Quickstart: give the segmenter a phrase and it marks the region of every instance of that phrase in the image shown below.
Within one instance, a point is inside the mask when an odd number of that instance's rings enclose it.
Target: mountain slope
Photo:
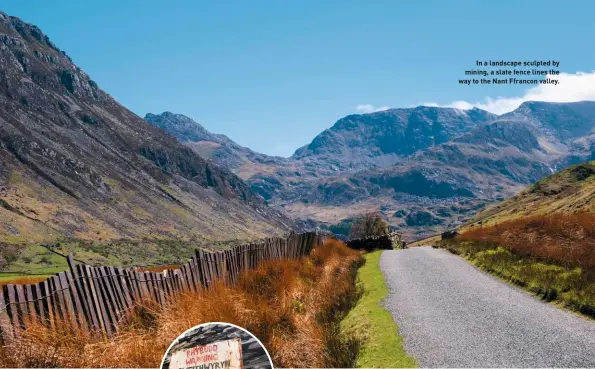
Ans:
[[[535,215],[545,215],[559,212],[564,213],[572,213],[582,211],[595,213],[595,160],[570,167],[545,178],[530,186],[521,192],[503,201],[493,205],[473,217],[467,224],[479,223],[486,225],[523,217]]]
[[[174,237],[204,239],[252,238],[281,232],[289,228],[289,221],[277,212],[265,206],[261,198],[235,175],[203,159],[187,147],[126,109],[104,92],[36,27],[0,12],[0,209],[0,240],[19,242],[52,239],[64,236],[91,239],[102,239],[152,237]]]
[[[311,143],[297,150],[291,158],[307,162],[316,162],[322,165],[331,166],[340,170],[351,169],[367,169],[375,167],[384,167],[399,162],[399,158],[408,156],[417,151],[446,142],[468,131],[477,125],[495,118],[494,114],[479,109],[465,110],[419,106],[415,108],[401,109],[393,109],[367,114],[350,115],[337,121],[333,126],[315,137]]]
[[[265,172],[271,168],[288,164],[289,160],[279,157],[274,157],[255,152],[238,144],[224,135],[211,133],[198,123],[191,119],[181,114],[174,114],[170,112],[165,112],[161,114],[147,114],[144,119],[151,124],[161,129],[176,138],[204,158],[209,159],[222,166],[231,170],[243,179],[249,179],[254,173]]]

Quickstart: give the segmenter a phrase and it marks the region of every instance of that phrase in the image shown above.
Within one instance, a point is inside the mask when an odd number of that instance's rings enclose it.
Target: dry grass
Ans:
[[[34,284],[38,283],[47,279],[49,277],[47,276],[17,276],[13,277],[1,278],[0,281],[0,289],[2,289],[4,285],[11,284],[19,285]]]
[[[495,226],[478,228],[465,232],[453,239],[443,240],[440,246],[466,258],[477,266],[534,293],[548,301],[553,301],[589,316],[595,317],[595,213],[584,213],[566,214],[558,213],[546,216],[535,216],[506,221]]]
[[[429,245],[434,245],[440,242],[441,239],[441,235],[436,235],[430,237],[415,241],[408,244],[406,245],[409,247],[415,247]]]
[[[171,305],[161,308],[149,303],[136,309],[130,322],[114,337],[108,340],[88,337],[85,333],[66,330],[54,331],[38,327],[23,332],[21,338],[0,350],[0,367],[158,367],[162,357],[170,343],[180,334],[198,324],[215,321],[229,322],[244,327],[256,335],[268,349],[276,367],[351,367],[357,354],[358,342],[340,335],[339,322],[358,296],[354,286],[355,270],[362,256],[338,241],[329,241],[317,248],[309,256],[297,261],[273,261],[264,263],[258,269],[246,272],[233,288],[220,283],[203,293],[182,295]]]
[[[510,198],[486,208],[467,222],[466,226],[480,223],[484,225],[492,225],[506,221],[536,215],[546,215],[554,213],[563,213],[588,212],[595,213],[595,161],[573,166],[545,178],[516,195]]]
[[[457,238],[462,240],[488,242],[495,243],[512,252],[529,255],[536,258],[540,258],[567,266],[573,266],[585,268],[595,268],[595,214],[582,212],[581,213],[569,214],[558,213],[546,216],[534,216],[507,221],[490,227],[477,228],[465,232]]]

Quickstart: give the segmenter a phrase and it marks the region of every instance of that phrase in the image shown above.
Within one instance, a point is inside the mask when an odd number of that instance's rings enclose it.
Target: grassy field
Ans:
[[[442,241],[441,246],[466,258],[480,268],[526,289],[545,299],[595,318],[595,213],[576,213],[574,214],[554,214],[547,216],[534,216],[506,221],[494,226],[478,228],[465,232],[454,239]]]
[[[398,328],[389,312],[381,306],[381,302],[386,296],[388,292],[383,276],[379,267],[379,261],[382,250],[365,255],[366,264],[359,269],[357,277],[359,286],[364,293],[342,323],[342,329],[346,334],[357,335],[362,341],[362,346],[356,361],[356,367],[368,368],[375,367],[400,368],[411,367],[417,367],[415,360],[406,354],[402,337],[398,336]]]
[[[222,250],[247,241],[211,242],[207,244],[203,241],[189,241],[169,239],[118,240],[104,242],[70,239],[42,244],[10,244],[0,243],[0,280],[9,278],[5,273],[10,273],[14,276],[39,275],[51,275],[68,269],[65,255],[73,255],[76,261],[92,265],[105,265],[119,267],[146,266],[148,271],[162,270],[186,262],[198,247],[207,250]]]

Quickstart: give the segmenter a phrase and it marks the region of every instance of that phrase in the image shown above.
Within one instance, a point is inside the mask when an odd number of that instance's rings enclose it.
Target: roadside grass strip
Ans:
[[[376,251],[365,255],[365,264],[358,270],[357,279],[358,288],[362,291],[362,295],[355,306],[340,324],[344,333],[357,336],[362,340],[362,346],[356,361],[356,367],[365,368],[403,368],[418,367],[416,361],[408,355],[404,348],[404,340],[398,333],[398,328],[392,316],[381,304],[388,292],[379,264],[382,251]]]

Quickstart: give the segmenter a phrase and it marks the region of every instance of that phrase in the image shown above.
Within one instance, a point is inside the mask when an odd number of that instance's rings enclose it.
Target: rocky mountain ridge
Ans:
[[[226,168],[232,169],[242,178],[249,178],[251,167],[273,165],[277,166],[287,164],[288,160],[284,158],[270,156],[252,151],[251,149],[241,146],[226,136],[221,134],[214,134],[210,132],[201,125],[190,118],[181,114],[176,114],[169,112],[165,112],[159,115],[150,113],[146,114],[144,119],[148,122],[176,138],[204,158],[212,160]]]
[[[465,110],[419,106],[414,108],[398,109],[390,109],[374,113],[350,115],[339,120],[330,128],[315,137],[311,143],[297,150],[291,158],[295,160],[323,162],[340,170],[353,169],[358,170],[389,166],[418,151],[446,142],[466,132],[477,125],[495,119],[495,115],[479,109]]]
[[[14,243],[69,237],[88,239],[104,239],[155,237],[208,239],[256,238],[281,233],[289,229],[292,223],[277,211],[270,209],[250,187],[230,171],[202,158],[187,147],[126,109],[105,92],[62,51],[58,49],[40,29],[0,12],[0,185],[1,190],[0,225],[0,240]]]
[[[428,107],[389,110],[375,113],[346,116],[319,135],[309,144],[297,150],[293,156],[276,163],[271,161],[265,166],[249,164],[255,170],[243,176],[254,190],[274,206],[287,211],[296,218],[308,219],[328,224],[334,224],[365,211],[381,210],[393,226],[399,227],[411,237],[421,237],[421,232],[436,232],[462,223],[482,207],[511,195],[528,185],[560,169],[595,157],[595,102],[558,103],[526,102],[512,112],[498,116],[475,108],[470,110]],[[178,138],[183,139],[183,134],[173,132]]]

